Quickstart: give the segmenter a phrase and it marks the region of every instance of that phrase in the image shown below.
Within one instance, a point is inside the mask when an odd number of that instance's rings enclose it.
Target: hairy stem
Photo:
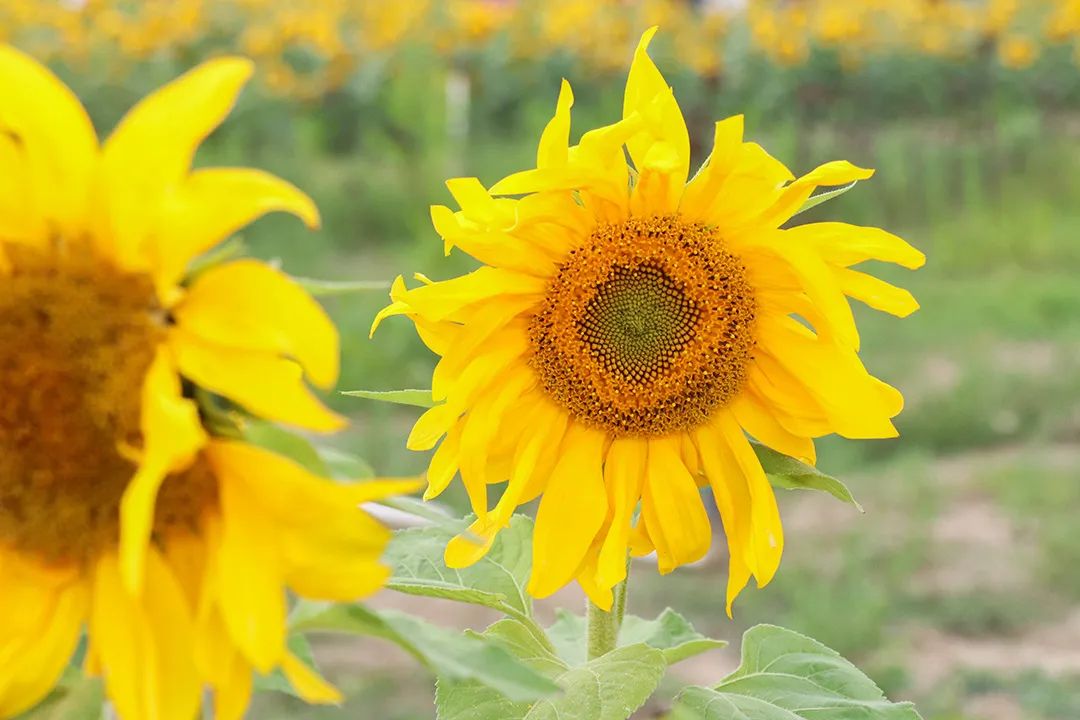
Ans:
[[[627,594],[628,576],[613,589],[614,598],[612,608],[610,612],[604,610],[594,604],[591,600],[587,600],[587,647],[589,660],[602,656],[615,649],[619,633],[625,612]]]

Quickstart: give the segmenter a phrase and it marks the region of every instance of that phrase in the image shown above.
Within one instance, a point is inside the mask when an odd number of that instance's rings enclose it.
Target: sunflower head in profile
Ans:
[[[217,718],[241,718],[252,688],[252,673],[281,668],[303,696],[315,701],[334,701],[337,692],[285,649],[286,588],[314,598],[351,599],[375,590],[387,575],[377,561],[389,534],[357,505],[402,488],[387,481],[346,486],[313,476],[289,460],[213,430],[196,398],[208,397],[246,414],[322,432],[339,428],[343,420],[323,407],[305,382],[327,388],[337,380],[339,347],[336,329],[318,304],[286,274],[245,258],[188,272],[192,260],[267,211],[288,211],[315,227],[318,211],[305,195],[279,178],[247,168],[190,169],[197,145],[225,118],[252,69],[247,60],[223,59],[202,65],[137,104],[102,147],[79,100],[45,68],[16,50],[0,47],[0,422],[0,717],[14,717],[45,696],[57,681],[86,629],[86,668],[105,678],[106,690],[121,719],[192,720],[208,685],[214,692]]]
[[[798,179],[754,142],[744,142],[742,116],[717,122],[712,154],[691,180],[689,132],[671,90],[646,52],[650,30],[637,48],[627,81],[622,119],[569,143],[571,89],[563,83],[554,116],[541,135],[536,168],[509,176],[488,189],[473,177],[447,183],[461,211],[435,206],[431,216],[448,252],[456,246],[484,265],[468,275],[407,289],[400,277],[375,325],[390,315],[407,315],[439,359],[431,382],[436,405],[420,416],[407,442],[413,450],[433,449],[426,496],[439,495],[459,471],[477,520],[445,549],[449,566],[466,566],[481,557],[517,507],[538,497],[530,593],[544,597],[576,578],[597,606],[611,607],[613,586],[625,578],[627,554],[655,553],[661,573],[702,558],[713,536],[700,489],[711,488],[730,548],[728,606],[752,576],[763,586],[777,571],[784,542],[776,500],[748,437],[812,464],[815,438],[832,433],[851,438],[892,437],[902,395],[867,372],[858,357],[859,339],[848,297],[902,317],[918,308],[911,294],[852,268],[870,258],[918,268],[925,256],[884,230],[831,222],[782,228],[818,187],[844,185],[872,174],[845,162],[829,162]],[[487,505],[487,485],[507,482],[495,507]]]

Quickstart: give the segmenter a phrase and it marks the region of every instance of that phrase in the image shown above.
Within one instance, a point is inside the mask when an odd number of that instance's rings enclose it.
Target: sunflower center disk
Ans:
[[[6,247],[13,268],[0,278],[0,545],[56,563],[87,561],[117,541],[119,501],[137,466],[123,448],[135,451],[142,446],[140,416],[142,383],[165,329],[148,278],[125,274],[84,255]],[[213,486],[209,471],[196,467],[162,486],[158,525],[194,522],[194,507],[201,507],[208,496],[204,490],[193,492],[192,487]]]
[[[621,435],[655,435],[694,428],[734,397],[742,385],[754,343],[755,300],[740,260],[725,249],[723,241],[708,227],[683,221],[675,215],[631,220],[597,228],[586,243],[571,252],[551,282],[543,306],[531,322],[532,362],[546,391],[579,421]]]

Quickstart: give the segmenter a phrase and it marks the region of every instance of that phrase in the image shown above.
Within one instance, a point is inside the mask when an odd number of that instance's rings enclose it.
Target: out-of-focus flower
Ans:
[[[213,689],[217,718],[241,718],[251,692],[253,671],[283,670],[301,695],[314,702],[336,701],[339,694],[289,652],[285,643],[286,588],[313,598],[350,600],[376,590],[388,573],[378,560],[389,534],[357,505],[405,488],[402,484],[380,481],[349,486],[314,477],[287,459],[219,433],[197,398],[220,397],[253,415],[317,431],[337,430],[344,421],[321,404],[305,381],[327,389],[338,378],[338,332],[319,305],[286,274],[252,259],[220,263],[189,274],[190,261],[270,210],[290,212],[314,228],[320,219],[311,199],[284,181],[255,169],[190,167],[197,146],[225,118],[253,68],[246,59],[224,58],[204,64],[149,96],[132,109],[102,147],[78,99],[46,69],[20,51],[0,48],[0,312],[0,682],[0,717],[14,717],[48,694],[87,628],[87,670],[105,678],[106,692],[123,720],[196,717],[205,686]]]
[[[1006,67],[1012,69],[1024,69],[1033,65],[1038,58],[1039,48],[1029,36],[1011,35],[1001,39],[997,48],[999,60]]]

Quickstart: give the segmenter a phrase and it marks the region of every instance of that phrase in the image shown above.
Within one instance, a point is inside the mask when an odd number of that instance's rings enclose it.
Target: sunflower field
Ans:
[[[0,0],[0,720],[333,720],[1080,720],[1080,56],[1079,0]]]

